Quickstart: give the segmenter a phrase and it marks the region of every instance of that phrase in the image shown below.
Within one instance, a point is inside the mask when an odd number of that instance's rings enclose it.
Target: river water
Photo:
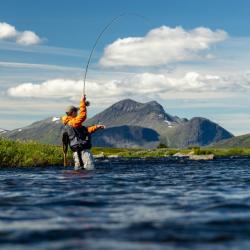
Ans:
[[[97,161],[97,170],[76,172],[71,168],[56,167],[34,168],[0,169],[0,249],[30,250],[57,249],[107,249],[111,250],[128,249],[216,249],[250,249],[250,158],[224,158],[211,161],[192,161],[177,159],[142,159],[124,160],[118,159]]]

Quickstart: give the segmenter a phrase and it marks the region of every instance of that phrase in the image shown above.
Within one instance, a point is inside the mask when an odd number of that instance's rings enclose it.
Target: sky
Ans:
[[[67,105],[78,105],[83,89],[83,78],[87,61],[98,35],[111,20],[118,17],[102,35],[96,46],[89,65],[86,82],[86,93],[91,105],[88,110],[88,117],[92,116],[120,100],[130,98],[143,103],[154,100],[160,103],[168,114],[189,118],[198,117],[205,117],[217,123],[235,135],[250,133],[250,19],[249,11],[250,1],[216,0],[205,1],[195,0],[184,1],[156,0],[108,0],[102,1],[90,0],[45,0],[41,1],[25,0],[2,0],[0,4],[0,129],[15,129],[52,116],[62,116]]]

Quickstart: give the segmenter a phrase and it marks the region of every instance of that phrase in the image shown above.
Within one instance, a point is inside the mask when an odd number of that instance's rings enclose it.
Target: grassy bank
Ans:
[[[241,156],[250,156],[250,148],[194,148],[193,150],[194,154],[198,155],[202,155],[213,154],[218,157]]]
[[[62,151],[61,147],[57,146],[53,146],[41,144],[36,142],[29,141],[25,142],[17,141],[6,140],[0,138],[0,167],[7,167],[30,166],[35,166],[62,165],[63,161],[62,158]]]
[[[63,158],[62,149],[60,146],[50,145],[41,144],[36,142],[30,141],[23,142],[21,141],[13,141],[0,138],[0,167],[39,166],[59,166],[63,165]],[[132,157],[164,157],[173,155],[178,152],[185,154],[191,153],[198,155],[209,154],[213,154],[218,157],[221,156],[250,156],[250,148],[232,148],[228,149],[216,148],[203,148],[177,149],[162,148],[156,149],[128,149],[106,148],[93,148],[92,151],[94,155],[98,155],[107,157],[109,156]],[[68,159],[70,163],[72,160],[72,153],[68,152]]]

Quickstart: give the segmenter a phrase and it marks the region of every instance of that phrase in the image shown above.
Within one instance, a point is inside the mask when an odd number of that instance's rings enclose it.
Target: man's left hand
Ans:
[[[105,125],[97,125],[98,129],[105,129]]]

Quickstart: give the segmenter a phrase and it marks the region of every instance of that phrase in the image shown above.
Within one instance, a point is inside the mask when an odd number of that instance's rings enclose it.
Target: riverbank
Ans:
[[[13,141],[0,138],[0,167],[20,167],[24,166],[28,167],[33,166],[63,166],[63,158],[62,147],[53,145],[46,145],[31,141]],[[215,157],[236,156],[250,156],[250,148],[232,148],[228,149],[216,148],[202,148],[194,147],[196,148],[184,149],[172,149],[168,148],[148,149],[137,149],[129,148],[131,149],[108,148],[93,148],[92,151],[96,158],[104,158],[108,157],[112,158],[121,157],[131,158],[144,157],[165,157],[177,155],[177,157],[185,157],[189,155],[214,155]],[[68,156],[68,160],[70,166],[72,163],[72,154],[69,149]]]

